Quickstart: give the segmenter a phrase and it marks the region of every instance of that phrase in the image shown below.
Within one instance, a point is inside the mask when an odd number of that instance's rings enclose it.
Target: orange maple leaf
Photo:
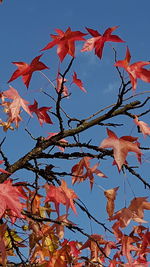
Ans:
[[[139,250],[136,246],[132,245],[134,242],[135,244],[135,242],[134,238],[133,238],[129,236],[123,235],[122,240],[121,238],[122,248],[122,255],[126,256],[127,259],[131,267],[132,265],[133,260],[131,255],[131,251],[137,251]]]
[[[99,249],[98,245],[103,245],[107,244],[107,241],[103,239],[103,236],[101,235],[96,234],[92,234],[88,239],[82,246],[80,249],[81,250],[86,249],[84,248],[89,248],[91,253],[91,259],[94,263],[94,261],[98,262],[100,259],[100,257],[99,257],[101,253],[100,249]]]
[[[97,168],[99,165],[99,163],[97,163],[92,167],[90,167],[90,162],[91,158],[89,157],[84,157],[84,158],[80,160],[77,164],[73,166],[71,171],[72,175],[72,184],[75,184],[77,181],[78,183],[82,182],[88,178],[89,178],[90,182],[90,184],[91,190],[92,190],[94,182],[94,174],[98,175],[98,176],[103,178],[107,178],[107,176],[99,170]],[[85,172],[84,174],[84,170],[85,168]]]
[[[118,226],[122,228],[128,226],[131,220],[135,221],[139,223],[147,223],[145,222],[147,221],[143,220],[144,216],[144,210],[150,210],[150,202],[147,201],[147,197],[139,197],[133,199],[128,207],[129,208],[123,208],[115,213],[114,215],[109,218],[110,221],[114,220],[118,220],[119,224]]]

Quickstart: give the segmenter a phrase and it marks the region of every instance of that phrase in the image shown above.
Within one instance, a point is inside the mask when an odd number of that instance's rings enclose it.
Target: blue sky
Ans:
[[[16,68],[11,62],[14,61],[22,61],[30,63],[33,58],[41,53],[40,50],[51,40],[49,34],[55,34],[54,29],[59,28],[65,31],[69,26],[74,30],[79,30],[85,33],[85,27],[92,28],[102,33],[109,27],[118,25],[119,27],[114,34],[118,35],[127,42],[124,44],[112,44],[118,52],[117,59],[124,59],[127,44],[129,46],[132,57],[132,62],[139,61],[150,61],[149,49],[150,45],[150,0],[143,1],[131,0],[122,1],[116,0],[71,1],[29,0],[4,0],[4,2],[0,7],[0,31],[1,35],[0,50],[0,91],[7,90],[8,86],[7,82]],[[75,69],[83,81],[88,93],[84,95],[75,85],[71,85],[70,89],[72,96],[64,101],[64,108],[73,116],[83,118],[88,116],[104,106],[110,104],[115,101],[120,83],[117,72],[113,66],[114,62],[114,55],[110,46],[106,44],[101,62],[92,52],[80,54],[80,50],[82,47],[82,42],[78,42],[77,46],[75,62],[71,70],[71,75]],[[10,158],[10,162],[12,163],[34,146],[34,143],[24,131],[26,125],[35,137],[42,135],[46,137],[48,132],[58,132],[58,127],[56,122],[53,126],[46,125],[40,127],[36,118],[28,122],[28,116],[24,115],[24,120],[17,131],[4,133],[1,128],[1,139],[6,135],[5,151]],[[143,186],[135,177],[130,177],[129,173],[119,175],[116,167],[111,167],[111,161],[105,161],[101,163],[100,168],[109,178],[105,180],[95,178],[96,183],[102,186],[106,189],[120,185],[120,191],[118,195],[119,200],[116,209],[122,208],[124,199],[131,199],[134,197],[129,185],[125,181],[126,179],[130,180],[136,196],[142,196],[142,194],[149,196],[149,192],[145,190]],[[53,106],[53,102],[48,98],[41,94],[41,90],[44,90],[50,94],[53,93],[52,88],[40,73],[34,73],[28,92],[20,78],[11,83],[19,92],[19,94],[33,104],[34,99],[37,99],[40,105],[49,106]],[[104,211],[105,200],[103,196],[103,192],[95,185],[92,194],[90,191],[88,182],[75,186],[74,190],[88,206],[90,211],[101,221],[107,221],[107,216]],[[51,80],[55,79],[58,66],[58,58],[56,55],[56,46],[52,49],[44,52],[41,61],[51,68],[44,72]],[[94,131],[90,129],[82,135],[81,140],[89,141],[92,137],[92,142],[98,145],[106,137],[106,133],[105,129],[97,128]],[[136,128],[131,121],[123,120],[125,124],[123,128],[119,128],[115,130],[118,136],[123,135],[137,135]],[[139,172],[148,180],[150,159],[150,155],[147,151],[143,157],[143,164]],[[150,85],[142,82],[138,84],[137,91],[148,90]],[[149,146],[149,137],[144,140],[140,135],[140,140],[144,146]],[[62,66],[63,71],[67,65],[69,57],[67,57]],[[137,164],[136,158],[132,155],[128,157],[133,159],[134,164]],[[145,121],[150,124],[149,116],[144,116]],[[58,161],[59,170],[62,170],[62,163]],[[72,166],[69,161],[65,167]],[[75,222],[78,222],[78,218],[73,216]],[[90,230],[90,225],[87,225],[86,231]],[[65,180],[70,183],[70,176]],[[97,227],[93,231],[100,231]],[[82,218],[82,224],[84,224],[84,219]],[[150,216],[146,215],[149,221]],[[122,122],[120,118],[117,121]],[[126,183],[126,188],[124,187],[124,183]]]

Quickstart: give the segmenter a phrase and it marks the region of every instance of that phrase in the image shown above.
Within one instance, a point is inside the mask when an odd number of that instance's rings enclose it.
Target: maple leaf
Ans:
[[[72,256],[77,258],[81,252],[79,250],[77,247],[79,243],[76,241],[69,241],[68,244],[70,247],[70,251],[71,249],[70,253]]]
[[[61,266],[62,267],[66,267],[66,263],[69,262],[71,262],[71,256],[69,255],[70,253],[70,246],[68,246],[68,245],[64,240],[64,246],[62,243],[62,247],[58,250],[54,252],[50,260],[46,266],[47,267],[53,267],[53,266],[57,267]]]
[[[86,248],[90,248],[91,254],[91,260],[94,261],[98,262],[99,260],[100,249],[99,249],[98,245],[101,244],[103,245],[107,243],[107,241],[103,239],[103,236],[101,235],[95,234],[91,234],[93,235],[90,235],[89,239],[84,243],[80,249],[81,250],[85,249]]]
[[[54,136],[58,134],[57,132],[55,133],[48,133],[48,137],[45,139],[47,140]],[[59,142],[66,144],[68,143],[68,141],[64,139],[61,139]],[[64,152],[64,148],[60,146],[56,146],[63,152]]]
[[[71,31],[71,29],[69,26],[66,32],[65,32],[59,29],[57,29],[55,30],[58,35],[54,35],[52,34],[50,35],[53,40],[44,47],[41,51],[48,50],[46,49],[51,49],[53,46],[58,45],[57,49],[57,53],[59,57],[61,62],[62,62],[67,54],[68,54],[73,57],[75,57],[75,41],[83,41],[86,39],[82,37],[87,35],[79,31]]]
[[[74,212],[75,213],[77,213],[76,210],[73,200],[78,197],[73,190],[68,188],[66,183],[63,179],[61,185],[62,186],[57,187],[52,185],[46,185],[46,189],[47,193],[45,201],[46,202],[50,201],[54,202],[55,207],[58,215],[59,217],[59,204],[61,203],[66,206],[66,211],[68,215],[68,210],[70,206]]]
[[[29,87],[29,85],[33,72],[38,71],[40,71],[44,69],[49,69],[45,64],[38,60],[40,59],[42,55],[38,55],[40,56],[35,57],[30,64],[28,64],[24,62],[13,62],[11,63],[15,64],[18,68],[12,75],[8,82],[8,83],[16,79],[20,76],[22,76],[23,81],[27,88]]]
[[[143,219],[144,215],[144,209],[149,210],[150,210],[150,202],[147,201],[147,197],[137,197],[139,198],[134,198],[131,202],[128,208],[134,213],[134,221],[138,221],[138,218]]]
[[[90,183],[91,191],[94,183],[94,174],[98,175],[100,177],[106,178],[108,177],[99,170],[97,168],[99,165],[99,163],[96,164],[92,167],[90,167],[90,162],[91,158],[89,157],[84,157],[84,158],[80,160],[77,164],[73,166],[71,171],[72,175],[72,184],[75,184],[77,182],[82,182],[89,177]],[[86,170],[84,174],[84,169]]]
[[[72,226],[76,225],[71,221],[70,222],[67,218],[68,216],[69,215],[66,214],[62,215],[55,219],[57,220],[55,221],[59,221],[60,223],[61,224],[55,223],[51,226],[51,229],[55,229],[54,228],[56,229],[57,236],[58,234],[59,239],[63,239],[64,237],[64,231],[65,225],[74,225]]]
[[[65,247],[66,245],[66,250],[68,250],[68,251],[71,255],[72,256],[75,258],[78,258],[79,254],[81,253],[79,249],[77,248],[80,246],[82,246],[76,241],[69,241],[66,239],[62,242],[61,246],[62,244],[62,247]]]
[[[135,115],[135,117],[134,121],[136,125],[140,128],[140,130],[144,136],[145,137],[147,136],[145,135],[150,135],[150,128],[147,123],[146,123],[137,119],[139,118]]]
[[[58,75],[57,79],[56,80],[57,82],[56,91],[59,93],[62,87],[63,86],[63,92],[62,90],[63,95],[67,97],[68,96],[69,96],[68,88],[65,86],[65,84],[67,81],[67,79],[64,79]],[[62,84],[63,81],[63,85]]]
[[[0,167],[0,172],[8,174],[11,174],[9,172],[1,168]],[[0,160],[0,164],[4,163],[4,160]]]
[[[116,227],[115,226],[115,230],[119,236],[122,233],[119,233],[118,229],[120,228],[118,227],[124,228],[129,225],[129,224],[133,217],[133,214],[131,210],[127,208],[122,208],[121,210],[117,211],[114,215],[109,218],[110,221],[114,220],[118,220],[119,222],[119,224],[115,225]]]
[[[106,208],[107,212],[110,217],[113,215],[114,211],[114,202],[116,198],[116,194],[118,189],[119,189],[119,187],[115,187],[117,188],[114,188],[107,190],[104,191],[104,195],[106,196],[107,200],[107,204]]]
[[[77,75],[75,71],[73,77],[72,75],[73,79],[72,83],[75,83],[83,92],[87,92],[85,88],[84,89],[83,84],[81,80],[77,78]]]
[[[101,143],[99,147],[102,148],[113,148],[113,153],[115,161],[115,162],[117,165],[119,171],[119,173],[121,169],[123,164],[125,163],[128,152],[134,152],[136,155],[139,162],[141,162],[141,157],[142,153],[139,148],[138,146],[139,144],[140,143],[136,142],[138,138],[137,137],[127,136],[123,136],[120,138],[117,137],[115,133],[107,128],[107,130],[108,138],[104,139]]]
[[[84,43],[82,50],[80,51],[84,52],[86,51],[90,51],[94,49],[95,49],[95,53],[101,60],[102,56],[103,50],[105,42],[110,42],[108,41],[115,42],[124,42],[121,38],[116,35],[112,35],[112,32],[118,28],[118,26],[115,26],[107,29],[106,30],[102,36],[98,31],[88,28],[86,28],[89,33],[94,37],[89,39]]]
[[[131,57],[130,52],[128,47],[127,47],[125,59],[124,60],[120,60],[115,63],[116,68],[117,67],[121,67],[125,69],[129,75],[130,80],[132,85],[132,89],[135,90],[137,85],[137,78],[138,78],[146,82],[150,82],[150,71],[146,69],[142,68],[145,66],[150,64],[150,62],[146,61],[141,61],[131,64],[131,65],[129,64],[130,62]]]
[[[55,208],[58,215],[59,217],[59,207],[60,203],[65,204],[65,197],[63,193],[60,188],[61,187],[57,187],[53,185],[46,185],[45,188],[47,193],[46,197],[45,202],[54,202]]]
[[[44,107],[38,108],[38,104],[36,100],[34,100],[34,104],[32,105],[30,105],[28,106],[31,113],[35,112],[34,113],[38,116],[37,117],[41,126],[44,124],[42,123],[46,123],[53,124],[53,123],[50,118],[48,114],[47,115],[47,111],[48,111],[53,107]]]
[[[19,197],[25,198],[23,197],[25,196],[21,195],[21,194],[17,188],[18,187],[13,186],[11,180],[8,180],[1,184],[0,185],[0,197],[1,201],[0,214],[0,218],[1,218],[6,214],[10,215],[12,223],[14,223],[17,217],[18,218],[24,218],[21,213],[23,206],[20,202]],[[9,212],[10,209],[10,214]]]
[[[132,237],[124,235],[123,236],[121,240],[122,246],[122,255],[126,256],[127,259],[131,267],[132,265],[133,260],[130,252],[133,251],[138,251],[139,249],[131,244],[135,242],[135,241]]]
[[[7,111],[9,118],[9,122],[15,122],[17,128],[18,126],[18,124],[21,119],[20,114],[21,111],[20,110],[21,106],[31,117],[32,115],[29,108],[27,104],[29,103],[29,102],[22,98],[21,98],[16,89],[10,86],[10,89],[7,90],[2,93],[4,97],[14,100],[12,102],[8,104],[8,102],[5,103],[5,100],[2,105],[7,107]]]
[[[131,220],[135,221],[139,223],[145,223],[147,222],[143,220],[144,216],[144,209],[149,210],[150,210],[150,202],[147,201],[147,197],[139,197],[133,199],[128,207],[129,208],[124,208],[118,211],[112,216],[108,219],[111,221],[114,220],[118,220],[119,224],[117,224],[117,228],[119,227],[123,228],[127,226],[130,222]]]
[[[75,206],[73,201],[74,199],[78,199],[78,197],[75,192],[71,189],[70,190],[67,186],[67,183],[63,180],[61,181],[61,185],[60,187],[63,193],[64,193],[65,199],[66,210],[68,214],[68,210],[70,206],[76,215],[77,214]]]

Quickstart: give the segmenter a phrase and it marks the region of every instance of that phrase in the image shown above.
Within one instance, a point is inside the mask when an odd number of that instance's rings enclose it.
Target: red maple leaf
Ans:
[[[23,194],[22,196],[21,194],[17,187],[13,186],[11,180],[8,180],[1,184],[0,185],[0,195],[1,203],[0,214],[0,218],[2,218],[4,214],[10,215],[12,223],[14,223],[17,217],[18,218],[23,218],[23,216],[21,213],[23,206],[20,202],[19,198],[21,197],[24,198]]]
[[[53,123],[50,118],[48,114],[47,115],[47,111],[48,111],[53,107],[44,107],[38,108],[38,104],[36,100],[34,100],[34,104],[32,105],[27,106],[29,107],[30,111],[30,112],[34,113],[33,112],[37,115],[39,122],[42,127],[43,123],[46,123],[53,124]]]
[[[98,175],[100,177],[106,178],[107,176],[99,170],[97,168],[99,165],[99,163],[97,163],[92,167],[90,167],[90,162],[91,158],[89,157],[84,157],[84,158],[80,160],[77,164],[72,167],[72,184],[75,184],[76,182],[80,182],[79,183],[89,178],[90,182],[91,191],[94,183],[94,174]],[[85,174],[84,172],[85,169]]]
[[[77,79],[77,75],[75,71],[73,77],[72,75],[73,79],[72,83],[75,83],[82,91],[87,92],[85,88],[84,89],[82,81],[78,78]]]
[[[131,65],[129,64],[130,62],[131,57],[130,52],[128,47],[127,47],[125,59],[124,60],[120,60],[115,63],[115,66],[124,68],[127,72],[129,75],[132,86],[132,89],[135,90],[137,85],[137,78],[138,78],[146,82],[150,82],[150,71],[146,69],[142,68],[145,66],[150,64],[150,62],[145,61],[141,61],[131,64]]]
[[[66,211],[68,215],[68,210],[70,206],[74,212],[75,213],[77,213],[76,210],[73,200],[78,197],[73,190],[68,188],[66,183],[63,179],[61,185],[62,186],[57,187],[52,185],[46,185],[46,189],[47,193],[45,201],[46,202],[50,201],[54,202],[55,206],[58,215],[59,217],[59,207],[60,203],[61,203],[66,206]]]
[[[112,35],[112,32],[118,28],[118,26],[115,26],[107,29],[106,30],[102,36],[98,31],[88,28],[86,28],[89,33],[94,37],[89,39],[84,43],[82,50],[80,51],[84,52],[86,51],[90,51],[94,49],[95,49],[95,53],[100,59],[102,58],[102,54],[105,42],[110,42],[108,41],[115,42],[124,42],[121,38],[116,35]]]
[[[68,54],[73,57],[75,57],[75,41],[83,41],[86,39],[82,37],[87,35],[79,31],[71,31],[71,29],[69,26],[66,32],[65,32],[59,29],[57,29],[55,30],[58,35],[54,35],[52,34],[50,35],[53,40],[44,47],[41,51],[48,50],[46,49],[51,49],[53,46],[58,45],[57,49],[57,53],[59,57],[61,62],[62,62],[67,54]]]
[[[32,75],[34,71],[40,71],[44,69],[49,69],[45,64],[38,60],[40,59],[42,55],[38,55],[40,56],[35,57],[30,64],[28,64],[24,62],[13,62],[11,63],[15,64],[18,68],[12,75],[8,82],[8,83],[16,79],[20,76],[22,76],[23,81],[27,88],[29,87],[29,85]]]
[[[118,138],[114,132],[108,129],[107,130],[108,138],[104,139],[100,145],[100,148],[113,148],[113,151],[115,162],[117,165],[119,172],[121,169],[123,164],[125,163],[128,152],[133,152],[135,153],[137,157],[139,162],[141,162],[141,157],[142,153],[139,148],[138,146],[139,144],[140,143],[136,142],[138,138],[137,137],[127,136],[123,136],[120,138]]]
[[[10,103],[3,101],[2,105],[5,106],[6,106],[8,117],[9,115],[9,121],[10,123],[15,122],[17,128],[18,126],[18,124],[21,119],[20,114],[21,111],[20,110],[21,106],[31,117],[32,115],[29,108],[27,104],[29,103],[29,102],[22,98],[20,96],[15,88],[11,87],[7,90],[2,93],[4,97],[14,100]]]
[[[145,135],[150,135],[150,128],[147,123],[146,123],[137,119],[139,118],[135,115],[135,117],[134,121],[136,125],[140,128],[140,130],[144,136],[145,137],[147,136]]]

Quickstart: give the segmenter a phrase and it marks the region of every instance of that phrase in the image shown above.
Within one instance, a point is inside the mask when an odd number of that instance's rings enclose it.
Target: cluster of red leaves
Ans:
[[[64,227],[67,225],[76,225],[68,219],[68,212],[70,207],[76,215],[77,214],[74,200],[79,198],[75,192],[67,186],[66,182],[62,180],[61,185],[57,187],[53,185],[45,184],[46,196],[44,206],[41,205],[42,196],[28,189],[29,197],[27,197],[22,186],[18,184],[13,185],[11,179],[0,185],[0,195],[1,203],[0,218],[9,218],[13,224],[18,219],[26,219],[22,214],[23,206],[34,215],[42,217],[50,216],[51,212],[56,212],[58,216],[57,223],[50,224],[38,223],[28,218],[29,226],[31,233],[29,238],[31,263],[35,263],[35,259],[38,264],[47,264],[46,267],[57,266],[66,267],[66,262],[76,267],[86,266],[86,260],[81,262],[80,254],[83,249],[90,248],[91,253],[90,262],[99,265],[103,264],[113,249],[117,250],[110,262],[109,267],[117,266],[117,264],[122,264],[121,257],[126,256],[128,263],[123,266],[148,266],[146,256],[150,251],[148,247],[150,243],[150,233],[147,228],[140,226],[135,227],[129,236],[123,234],[120,229],[126,227],[132,220],[138,223],[145,223],[144,216],[144,210],[150,210],[150,204],[145,197],[134,198],[131,202],[128,208],[124,208],[114,213],[115,201],[118,187],[110,189],[104,191],[107,201],[106,209],[109,216],[109,221],[117,220],[112,227],[118,243],[106,240],[100,235],[95,234],[91,235],[85,243],[81,245],[76,241],[71,241],[65,240],[62,242],[58,241],[64,237]],[[119,27],[115,26],[107,29],[102,36],[97,30],[86,28],[87,32],[93,37],[87,40],[83,37],[88,34],[77,31],[72,31],[70,26],[65,32],[56,28],[57,35],[51,34],[52,41],[45,46],[42,51],[48,50],[57,45],[57,54],[61,62],[69,55],[74,58],[75,56],[75,41],[84,41],[82,52],[90,51],[94,50],[95,54],[101,59],[103,53],[103,49],[106,42],[124,42],[119,36],[111,34]],[[38,103],[35,99],[33,104],[31,104],[20,96],[17,90],[12,87],[1,93],[2,106],[8,117],[7,123],[0,120],[0,125],[6,130],[11,127],[12,122],[17,127],[22,119],[20,114],[23,108],[30,116],[35,113],[41,126],[45,123],[53,124],[48,112],[52,107],[42,107],[38,108]],[[114,163],[112,164],[117,165],[119,172],[121,171],[123,164],[127,164],[126,158],[129,152],[134,152],[140,164],[142,152],[139,147],[138,138],[130,136],[123,136],[119,138],[113,131],[107,129],[108,138],[104,139],[99,148],[113,148]],[[128,74],[134,91],[137,85],[137,79],[141,79],[145,82],[150,82],[150,70],[145,69],[144,66],[148,66],[150,62],[146,61],[142,61],[130,64],[131,55],[128,46],[127,49],[125,59],[116,62],[114,66],[124,68]],[[98,169],[99,163],[97,163],[91,168],[90,163],[91,157],[85,157],[72,167],[72,184],[79,183],[89,179],[91,191],[93,187],[95,174],[100,177],[104,178],[108,177]],[[24,84],[28,88],[34,72],[49,69],[40,59],[42,55],[39,55],[32,60],[30,64],[23,62],[11,62],[17,66],[17,70],[12,75],[8,82],[11,82],[21,76]],[[0,250],[2,254],[2,263],[4,264],[6,260],[5,242],[6,225],[3,224],[0,228]],[[69,96],[68,88],[64,85],[67,79],[63,79],[59,73],[56,80],[56,88],[57,93],[61,92],[65,96]],[[135,115],[134,121],[144,136],[150,135],[150,127],[144,122],[138,120],[138,116]],[[82,82],[78,77],[76,71],[72,76],[72,82],[84,92],[86,92]],[[64,148],[59,145],[68,143],[64,138],[57,144],[60,150],[64,153]],[[60,215],[60,203],[66,207],[66,214]],[[49,139],[58,133],[50,133],[46,139]],[[53,202],[56,210],[52,210],[49,203]],[[26,200],[26,205],[21,203],[20,198]],[[0,168],[0,172],[8,174],[8,172]],[[132,259],[132,252],[135,253],[136,259]],[[0,160],[0,165],[4,162]],[[6,98],[10,100],[6,102]]]
[[[28,106],[29,102],[22,98],[14,87],[10,87],[10,89],[3,91],[1,95],[2,103],[1,105],[4,107],[4,112],[7,114],[8,118],[7,122],[5,123],[0,122],[6,132],[8,128],[10,128],[11,123],[15,123],[15,125],[18,129],[19,123],[22,119],[20,115],[21,113],[21,108],[23,108],[32,118],[32,113],[34,112],[37,116],[40,124],[41,126],[44,122],[47,123],[52,124],[52,122],[48,114],[46,113],[52,108],[50,107],[44,107],[38,108],[38,104],[36,100],[35,100],[33,105],[29,105]],[[5,101],[5,97],[13,101],[11,102]]]
[[[70,27],[64,32],[60,29],[55,29],[57,35],[52,34],[50,35],[53,40],[44,47],[41,51],[44,51],[50,49],[56,45],[57,45],[57,53],[61,62],[63,61],[67,54],[68,54],[74,58],[75,56],[75,41],[85,41],[81,52],[90,51],[94,49],[97,56],[101,59],[102,57],[103,49],[106,42],[125,42],[118,36],[111,33],[119,27],[117,26],[107,28],[102,36],[97,30],[86,28],[87,32],[92,35],[92,38],[85,40],[84,36],[88,33],[83,33],[79,31],[72,31]],[[150,64],[150,63],[146,61],[142,61],[134,63],[129,66],[131,55],[127,46],[127,50],[125,60],[116,61],[115,66],[119,67],[123,67],[128,73],[130,78],[133,90],[137,89],[136,88],[137,82],[137,78],[149,83],[150,81],[150,70],[144,69],[143,66]],[[13,62],[18,68],[11,77],[8,82],[10,82],[16,79],[20,76],[22,76],[23,81],[27,88],[28,88],[32,75],[34,71],[38,71],[49,68],[43,63],[39,61],[42,55],[38,55],[40,56],[35,57],[30,64],[23,62]],[[76,83],[79,88],[85,92],[86,91],[83,86],[82,81],[78,79],[76,74],[74,71],[73,79],[73,83]],[[56,89],[59,91],[61,86],[59,84]],[[63,92],[67,95],[67,91],[65,92],[65,88]],[[57,81],[60,83],[61,79]]]
[[[57,53],[62,63],[67,54],[75,58],[75,41],[85,41],[82,49],[81,50],[82,52],[89,51],[95,49],[95,53],[101,60],[103,51],[104,44],[107,42],[125,42],[118,36],[111,33],[119,27],[115,26],[116,27],[111,27],[106,30],[102,36],[97,30],[86,28],[87,32],[92,35],[92,38],[85,40],[84,36],[88,33],[83,33],[79,31],[72,31],[70,26],[65,32],[59,29],[56,29],[57,35],[50,34],[53,40],[48,45],[42,49],[43,51],[51,48],[57,44]],[[20,106],[31,116],[33,112],[37,115],[39,122],[41,126],[45,123],[52,124],[52,121],[47,113],[52,107],[44,107],[38,108],[38,104],[35,100],[33,105],[27,106],[28,102],[20,97],[16,89],[13,88],[3,92],[2,95],[10,99],[13,99],[12,103],[7,102],[2,100],[2,104],[5,108],[4,110],[8,115],[8,119],[6,123],[0,120],[0,124],[6,132],[7,128],[12,129],[11,123],[14,123],[17,128],[19,123],[22,119],[20,115]],[[131,55],[127,46],[126,56],[124,60],[116,61],[115,66],[119,67],[123,67],[128,73],[130,78],[133,90],[137,89],[136,88],[137,82],[137,78],[138,78],[146,82],[150,82],[150,70],[143,68],[145,65],[149,65],[150,63],[146,61],[142,61],[134,63],[129,66]],[[23,62],[11,62],[17,66],[17,69],[12,75],[8,82],[11,82],[21,76],[26,87],[28,88],[33,72],[40,71],[46,69],[50,69],[44,63],[40,61],[41,55],[39,55],[32,60],[30,64]],[[62,92],[65,96],[69,96],[68,89],[64,84],[68,79],[63,79],[58,74],[57,81],[56,91],[59,92],[62,87]],[[82,82],[77,76],[75,71],[72,77],[72,83],[76,84],[82,91],[86,92]]]

